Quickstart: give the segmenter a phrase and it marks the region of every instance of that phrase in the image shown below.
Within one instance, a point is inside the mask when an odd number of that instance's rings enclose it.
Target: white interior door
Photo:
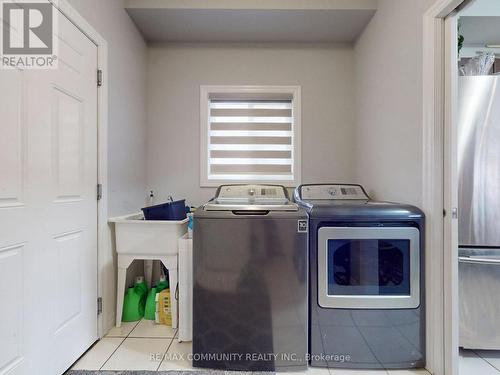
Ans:
[[[445,374],[458,375],[458,333],[459,321],[458,298],[458,169],[457,164],[458,160],[457,145],[458,140],[457,133],[458,75],[458,48],[457,44],[458,32],[458,19],[457,12],[453,12],[445,20],[445,87],[444,142],[444,205],[446,213],[444,220],[444,283],[445,287],[444,294],[444,302]]]
[[[0,79],[0,198],[0,374],[62,374],[97,338],[97,203],[96,196],[97,174],[97,47],[64,16],[59,14],[58,38],[59,42],[59,67],[54,70],[0,70]]]

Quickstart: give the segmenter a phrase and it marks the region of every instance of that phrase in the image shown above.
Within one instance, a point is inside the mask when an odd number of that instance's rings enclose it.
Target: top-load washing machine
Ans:
[[[311,365],[325,367],[385,369],[425,367],[424,252],[424,214],[417,208],[409,205],[372,201],[360,185],[329,184],[300,185],[295,192],[295,201],[309,213],[310,253],[309,292],[310,300],[310,337],[309,348]]]
[[[193,366],[229,370],[264,371],[301,370],[307,368],[307,315],[308,219],[305,211],[289,200],[286,189],[282,186],[262,185],[226,185],[218,188],[215,198],[197,210],[194,215],[193,242]]]

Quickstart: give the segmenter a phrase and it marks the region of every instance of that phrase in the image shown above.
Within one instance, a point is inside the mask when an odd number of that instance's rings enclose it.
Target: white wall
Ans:
[[[144,205],[146,194],[146,155],[145,151],[146,133],[146,71],[147,47],[142,37],[124,9],[124,0],[68,0],[71,5],[101,34],[108,43],[109,51],[109,71],[104,73],[109,75],[109,131],[108,140],[109,216],[115,216],[137,211]]]
[[[148,186],[155,191],[159,200],[163,200],[170,194],[177,198],[187,198],[191,205],[200,205],[213,196],[214,189],[200,188],[199,85],[302,85],[302,179],[304,183],[322,181],[352,181],[354,164],[352,145],[354,141],[354,87],[353,83],[354,59],[352,46],[315,45],[235,44],[171,44],[149,48],[148,71]]]
[[[95,28],[108,43],[109,70],[103,73],[108,75],[109,90],[108,155],[108,213],[110,217],[138,211],[144,205],[146,193],[146,155],[145,151],[146,141],[146,71],[147,47],[142,37],[125,11],[123,5],[123,0],[68,0],[71,5]],[[103,324],[104,334],[114,324],[116,293],[116,254],[113,246],[107,253],[101,253],[99,260],[103,268],[99,276],[104,287],[103,294]],[[142,262],[136,262],[129,268],[127,284],[131,282],[135,275],[142,274]]]
[[[377,12],[357,42],[355,48],[356,67],[355,71],[356,83],[356,179],[365,186],[375,198],[409,203],[421,205],[422,197],[422,76],[423,14],[435,0],[379,0]]]

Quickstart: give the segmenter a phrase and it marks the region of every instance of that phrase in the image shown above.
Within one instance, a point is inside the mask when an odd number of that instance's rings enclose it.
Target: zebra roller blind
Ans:
[[[208,180],[236,181],[294,181],[294,124],[293,99],[289,97],[267,95],[254,99],[239,98],[235,99],[209,98],[208,141]]]

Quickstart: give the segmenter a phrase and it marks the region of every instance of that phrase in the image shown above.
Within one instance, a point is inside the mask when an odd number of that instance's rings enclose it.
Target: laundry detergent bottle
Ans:
[[[136,285],[139,289],[141,294],[143,295],[147,295],[148,291],[148,287],[143,276],[139,276],[135,278],[135,287]]]
[[[169,284],[168,279],[164,276],[163,275],[160,277],[160,281],[158,282],[156,286],[157,292],[160,292],[165,289],[169,288]]]
[[[146,302],[144,318],[148,320],[155,320],[156,306],[156,294],[163,290],[168,288],[168,282],[165,276],[161,276],[159,282],[149,292]]]
[[[144,315],[146,301],[147,295],[147,286],[144,280],[144,277],[136,277],[135,285],[127,290],[124,299],[122,321],[127,322],[140,320]]]
[[[172,325],[172,316],[170,294],[170,290],[167,288],[156,294],[156,320],[155,318],[156,323],[165,325],[170,326]]]
[[[143,317],[144,313],[144,308],[141,302],[142,298],[141,290],[135,286],[134,287],[128,288],[124,298],[122,318],[122,322],[127,322],[138,321]]]
[[[144,318],[148,320],[155,320],[156,304],[155,300],[157,291],[157,287],[152,287],[148,294],[145,307]]]

